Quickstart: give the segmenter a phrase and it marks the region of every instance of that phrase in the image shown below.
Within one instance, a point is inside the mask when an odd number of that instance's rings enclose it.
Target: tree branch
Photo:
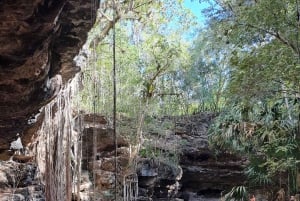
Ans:
[[[120,16],[116,16],[114,21],[109,21],[104,28],[100,35],[96,37],[95,38],[94,40],[95,44],[99,44],[108,34],[111,29],[112,29],[114,25],[120,18]]]
[[[300,55],[298,48],[292,43],[281,35],[278,31],[276,32],[271,31],[257,26],[255,25],[250,24],[246,24],[240,23],[240,25],[245,26],[249,26],[247,27],[253,28],[257,30],[262,31],[275,37],[276,38],[284,44],[291,48],[297,55]]]
[[[100,9],[99,10],[100,14],[104,17],[109,21],[113,21],[113,19],[108,16]]]

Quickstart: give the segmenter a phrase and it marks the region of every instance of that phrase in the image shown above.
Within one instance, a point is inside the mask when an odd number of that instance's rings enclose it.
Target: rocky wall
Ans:
[[[212,113],[202,113],[189,116],[173,117],[154,118],[150,124],[145,128],[144,135],[146,138],[142,152],[147,162],[140,162],[140,170],[138,170],[141,200],[175,200],[179,198],[188,201],[192,200],[195,201],[200,200],[219,199],[222,191],[224,192],[230,190],[233,186],[245,184],[246,178],[243,171],[247,163],[246,159],[242,157],[226,153],[217,154],[216,150],[209,149],[208,134],[208,129],[216,115]],[[144,175],[143,168],[149,174]],[[179,169],[183,172],[174,171],[169,171]],[[154,162],[149,164],[149,160],[154,160]],[[147,154],[143,153],[147,150]]]
[[[51,101],[57,94],[65,83],[71,78],[80,70],[73,60],[85,42],[89,31],[92,27],[95,21],[95,16],[98,5],[98,1],[75,0],[28,0],[20,1],[4,0],[0,2],[0,95],[0,159],[8,159],[10,154],[7,150],[10,148],[10,143],[17,139],[17,133],[28,143],[31,136],[26,136],[27,130],[31,129],[39,109]]]

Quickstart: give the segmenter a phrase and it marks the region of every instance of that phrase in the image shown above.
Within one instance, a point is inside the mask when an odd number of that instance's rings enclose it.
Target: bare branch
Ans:
[[[99,10],[100,14],[104,17],[109,21],[113,21],[113,19],[108,16],[100,9]]]
[[[104,28],[100,35],[95,38],[94,40],[95,44],[97,44],[101,42],[109,33],[109,32],[113,27],[116,22],[120,19],[120,16],[116,16],[114,21],[109,21]]]

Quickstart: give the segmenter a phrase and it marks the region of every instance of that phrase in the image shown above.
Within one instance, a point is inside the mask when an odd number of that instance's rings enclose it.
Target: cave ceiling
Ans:
[[[9,148],[11,141],[15,139],[17,132],[21,135],[23,131],[29,127],[28,123],[28,119],[38,113],[39,109],[55,96],[55,90],[53,86],[49,86],[50,80],[59,82],[58,87],[72,78],[81,69],[74,64],[73,58],[77,55],[87,38],[88,33],[95,21],[94,17],[98,6],[93,0],[1,0],[0,3],[0,108],[0,152]]]

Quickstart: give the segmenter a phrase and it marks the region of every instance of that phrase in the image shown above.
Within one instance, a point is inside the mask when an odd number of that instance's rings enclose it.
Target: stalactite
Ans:
[[[123,200],[126,201],[136,201],[138,198],[138,179],[137,174],[133,173],[135,174],[126,175],[124,176],[123,183]]]
[[[78,144],[80,140],[79,135],[81,128],[76,132],[73,113],[74,112],[72,99],[76,94],[78,90],[78,84],[80,79],[80,75],[78,75],[62,89],[55,99],[54,99],[47,105],[43,108],[44,116],[44,121],[38,134],[39,136],[36,144],[37,156],[36,160],[41,173],[44,173],[41,178],[45,184],[46,201],[67,201],[71,200],[72,194],[72,179],[73,181],[72,175],[76,175],[76,181],[80,183],[80,175],[78,172],[81,168],[78,161],[81,147]],[[72,155],[74,155],[73,163],[77,164],[75,168],[71,166]],[[76,150],[73,154],[72,147],[76,145]]]
[[[82,121],[83,123],[82,115],[79,114],[78,118],[77,116],[77,121],[74,123],[76,124],[78,128],[77,127],[78,138],[77,143],[74,143],[74,154],[75,152],[74,159],[74,166],[75,170],[73,174],[74,189],[73,190],[75,196],[76,194],[77,201],[80,201],[80,183],[82,163],[81,164],[82,158],[82,138],[83,128]],[[77,105],[78,107],[78,104]]]

